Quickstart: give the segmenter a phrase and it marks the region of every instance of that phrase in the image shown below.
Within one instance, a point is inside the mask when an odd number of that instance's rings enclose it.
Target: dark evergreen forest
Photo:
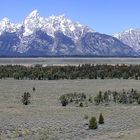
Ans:
[[[48,66],[44,67],[40,65],[32,66],[34,67],[29,67],[18,65],[11,66],[13,65],[9,65],[3,66],[5,65],[0,66],[0,79],[7,78],[21,79],[40,80],[50,80],[69,79],[110,79],[114,78],[123,79],[134,79],[139,80],[140,78],[140,65],[98,65],[84,64],[86,65],[72,66]]]

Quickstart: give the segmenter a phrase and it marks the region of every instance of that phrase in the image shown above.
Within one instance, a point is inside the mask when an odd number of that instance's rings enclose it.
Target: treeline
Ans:
[[[72,66],[50,66],[42,67],[41,65],[37,65],[33,67],[29,67],[18,65],[11,66],[13,65],[0,66],[0,79],[5,78],[23,79],[40,80],[49,80],[68,79],[109,79],[116,78],[121,79],[119,78],[126,79],[140,79],[140,65],[98,65],[84,64],[86,65]]]

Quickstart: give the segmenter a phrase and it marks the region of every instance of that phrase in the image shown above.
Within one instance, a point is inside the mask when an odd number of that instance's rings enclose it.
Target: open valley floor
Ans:
[[[0,136],[1,140],[48,140],[46,139],[53,140],[133,140],[139,140],[140,134],[140,118],[139,120],[140,112],[140,105],[134,105],[110,104],[107,106],[90,104],[86,107],[78,107],[69,105],[65,107],[62,107],[58,99],[62,94],[73,92],[82,92],[86,94],[94,97],[99,90],[105,91],[109,89],[114,90],[130,89],[132,88],[136,89],[140,91],[140,80],[123,80],[115,79],[107,80],[109,79],[101,80],[54,80],[50,81],[46,80],[45,81],[41,80],[16,80],[9,79],[5,80],[0,80]],[[88,129],[88,120],[84,119],[84,115],[88,115],[90,117],[94,116],[98,117],[101,112],[104,115],[105,123],[104,125],[100,125],[97,130],[92,130]],[[21,103],[21,97],[24,92],[31,92],[31,104],[26,106]],[[35,92],[32,91],[32,87],[36,88]]]
[[[111,57],[79,57],[48,57],[44,58],[42,57],[34,58],[30,57],[32,58],[0,58],[0,65],[19,65],[32,66],[36,65],[51,66],[62,66],[73,65],[78,66],[80,63],[80,65],[85,64],[107,64],[114,65],[118,64],[133,65],[139,65],[140,63],[140,58],[129,58],[121,57],[123,58]]]

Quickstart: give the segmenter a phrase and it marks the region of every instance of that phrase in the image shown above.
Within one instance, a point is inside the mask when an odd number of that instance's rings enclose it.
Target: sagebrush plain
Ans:
[[[6,79],[4,80],[0,80],[0,138],[3,140],[10,140],[8,139],[17,140],[44,140],[48,139],[55,140],[105,140],[139,140],[140,122],[139,116],[140,116],[140,105],[133,105],[111,104],[107,106],[90,104],[86,107],[78,107],[70,105],[66,107],[62,107],[58,99],[63,94],[73,92],[82,92],[93,97],[101,90],[104,91],[109,89],[114,90],[130,89],[132,88],[136,89],[140,91],[139,80],[123,80],[115,79],[107,80],[109,79],[101,80],[54,80],[50,81],[46,80],[45,81],[33,80],[20,80]],[[84,119],[85,114],[90,117],[94,116],[98,118],[100,113],[104,114],[105,124],[99,126],[98,130],[88,130],[88,120]],[[24,92],[31,92],[31,105],[26,106],[21,103],[21,97]],[[32,91],[32,87],[36,88],[35,92]]]

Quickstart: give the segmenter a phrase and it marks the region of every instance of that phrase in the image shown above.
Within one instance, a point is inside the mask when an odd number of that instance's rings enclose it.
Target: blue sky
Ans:
[[[91,27],[97,31],[102,33],[111,34],[122,31],[126,29],[133,28],[140,28],[140,0],[0,0],[0,20],[4,17],[8,17],[12,22],[22,22],[24,19],[32,10],[37,9],[42,16],[47,17],[51,15],[55,15],[64,14],[72,20],[77,21],[83,24],[87,25]]]

